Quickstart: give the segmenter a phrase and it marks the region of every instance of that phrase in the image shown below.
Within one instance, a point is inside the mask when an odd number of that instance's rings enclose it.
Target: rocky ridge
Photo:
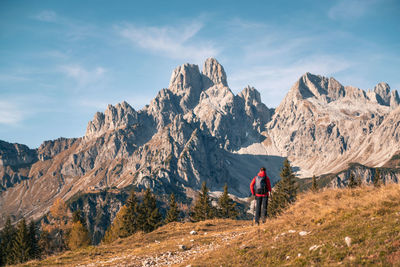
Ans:
[[[373,91],[366,92],[360,89],[349,86],[343,86],[333,78],[327,78],[306,73],[294,85],[277,109],[271,121],[267,126],[267,139],[266,148],[269,154],[275,154],[289,157],[292,163],[300,168],[299,175],[304,177],[336,172],[345,169],[349,163],[356,162],[370,166],[378,167],[384,165],[399,149],[399,137],[397,129],[399,121],[399,103],[396,90],[390,92],[390,87],[383,83],[378,84]]]

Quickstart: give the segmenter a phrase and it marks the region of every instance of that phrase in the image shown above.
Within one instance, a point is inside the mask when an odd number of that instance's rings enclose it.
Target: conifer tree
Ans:
[[[14,258],[17,263],[22,263],[28,260],[29,260],[31,252],[29,234],[25,219],[24,218],[18,223],[15,238],[13,241],[12,255],[13,253],[14,257]]]
[[[122,221],[122,225],[118,232],[119,237],[125,237],[131,235],[137,231],[139,227],[138,217],[139,215],[139,206],[134,189],[131,192],[130,196],[129,196],[125,205],[126,208],[123,215]]]
[[[177,206],[177,204],[175,200],[175,196],[173,192],[170,197],[169,205],[169,209],[166,216],[165,221],[165,223],[169,223],[171,222],[178,221],[180,212]]]
[[[71,229],[68,240],[68,245],[71,250],[73,250],[90,245],[90,238],[88,230],[82,224],[80,220],[74,222]]]
[[[316,177],[317,176],[313,175],[312,180],[312,185],[311,189],[313,192],[317,192],[319,189],[317,182]]]
[[[30,259],[34,259],[39,258],[40,254],[40,249],[38,243],[38,239],[36,227],[34,222],[31,219],[29,226],[28,235],[29,233],[29,242],[30,252],[29,257]]]
[[[268,215],[272,217],[274,217],[278,215],[286,206],[286,200],[284,194],[284,185],[281,179],[280,181],[276,183],[273,189],[273,193],[269,198],[268,211]]]
[[[355,188],[357,186],[357,182],[353,173],[350,173],[350,175],[348,179],[349,180],[348,183],[348,187],[351,188]]]
[[[201,191],[200,191],[196,202],[194,206],[192,217],[193,221],[200,221],[204,220],[211,219],[213,218],[215,214],[214,209],[212,206],[211,201],[208,195],[208,189],[205,182],[203,182]]]
[[[380,187],[382,184],[382,179],[380,169],[377,168],[375,173],[375,177],[374,178],[373,183],[375,187]]]
[[[298,187],[295,180],[295,176],[288,160],[285,159],[283,167],[280,174],[281,179],[275,186],[273,195],[271,196],[271,200],[268,206],[268,214],[271,216],[275,216],[281,213],[288,205],[292,203],[296,200],[297,192]]]
[[[139,210],[140,210],[138,219],[139,225],[140,230],[147,233],[152,231],[159,227],[162,223],[162,217],[158,210],[155,196],[152,194],[149,188],[147,188],[145,192],[144,198]]]
[[[2,252],[2,263],[5,264],[11,264],[15,263],[12,251],[13,249],[13,240],[15,239],[16,231],[15,227],[11,224],[11,220],[10,217],[7,217],[6,223],[4,227],[0,233],[1,239],[0,245],[0,249]]]
[[[223,193],[220,197],[218,201],[218,213],[219,217],[223,218],[227,218],[234,219],[238,216],[238,213],[236,209],[236,205],[233,201],[229,196],[228,192],[228,188],[227,184],[225,184]]]
[[[42,229],[41,233],[40,234],[38,243],[41,254],[42,253],[46,255],[48,255],[52,253],[51,240],[50,233],[46,230]]]

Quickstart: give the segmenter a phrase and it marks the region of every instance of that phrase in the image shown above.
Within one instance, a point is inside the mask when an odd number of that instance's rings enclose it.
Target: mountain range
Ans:
[[[87,126],[85,136],[77,138],[61,138],[45,142],[35,150],[23,145],[0,141],[0,208],[1,212],[0,225],[4,223],[6,215],[10,214],[15,220],[23,216],[38,219],[46,213],[56,198],[61,198],[82,209],[88,218],[92,218],[91,231],[97,231],[94,220],[110,222],[125,200],[122,190],[134,186],[139,188],[150,187],[160,195],[175,193],[179,196],[193,198],[204,180],[212,191],[221,191],[226,182],[229,186],[229,192],[238,197],[249,196],[249,183],[261,166],[265,166],[273,184],[278,181],[283,160],[287,157],[300,179],[316,175],[324,179],[326,186],[345,186],[350,172],[354,171],[366,184],[372,181],[377,166],[383,168],[383,176],[387,182],[397,182],[400,176],[399,151],[400,99],[397,90],[391,90],[387,83],[379,83],[374,89],[366,91],[352,86],[344,86],[334,79],[308,73],[299,78],[276,109],[268,107],[262,103],[260,94],[255,88],[248,86],[236,95],[230,90],[224,68],[212,57],[205,61],[202,71],[195,64],[184,64],[173,70],[168,88],[160,90],[155,98],[141,110],[136,110],[126,102],[108,106],[104,112],[97,112]],[[76,202],[79,196],[90,195],[85,202]],[[100,229],[100,237],[105,229]],[[355,172],[354,163],[358,164]]]

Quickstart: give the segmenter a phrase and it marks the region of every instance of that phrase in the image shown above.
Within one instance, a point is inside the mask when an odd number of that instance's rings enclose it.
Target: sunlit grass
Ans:
[[[195,266],[277,266],[287,265],[291,266],[328,265],[369,265],[400,266],[400,185],[394,184],[379,188],[367,187],[352,189],[330,189],[317,193],[305,193],[298,196],[298,201],[283,214],[277,218],[269,220],[259,227],[253,226],[250,221],[212,220],[196,223],[174,223],[164,226],[149,234],[138,233],[130,237],[117,240],[111,244],[87,248],[50,257],[44,260],[29,262],[25,266],[45,266],[91,264],[91,266],[114,266],[120,264],[142,265],[143,260],[154,258],[183,259],[175,265],[182,266],[190,265]],[[349,248],[345,242],[346,235],[353,240]],[[183,245],[187,248],[184,252],[178,245]],[[197,231],[196,235],[188,234],[193,230]],[[306,235],[299,235],[302,230]],[[166,253],[171,253],[167,258]]]

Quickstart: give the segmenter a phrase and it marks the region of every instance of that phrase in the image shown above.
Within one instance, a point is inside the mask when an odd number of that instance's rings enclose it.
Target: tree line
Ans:
[[[12,225],[10,217],[8,217],[5,226],[0,232],[0,266],[22,263],[34,259],[39,259],[43,256],[69,249],[73,250],[82,247],[90,245],[91,242],[89,232],[86,226],[86,222],[82,216],[81,211],[77,210],[71,214],[67,206],[63,200],[57,199],[51,208],[49,216],[51,222],[42,223],[40,232],[39,227],[32,220],[27,226],[25,218],[21,219],[16,226]]]
[[[60,252],[68,249],[73,250],[88,246],[92,243],[85,219],[79,209],[72,213],[65,202],[61,199],[56,199],[51,208],[49,214],[45,216],[41,223],[40,227],[31,221],[28,227],[25,219],[21,219],[16,226],[12,225],[10,217],[9,216],[4,227],[0,232],[0,266],[4,265],[22,263],[32,259],[38,259],[45,255],[49,255],[55,252]],[[150,232],[165,224],[182,220],[183,216],[173,193],[170,196],[167,213],[164,220],[158,208],[156,196],[147,188],[141,201],[136,197],[136,192],[132,190],[125,204],[120,209],[108,230],[107,230],[103,239],[103,243],[108,243],[118,238],[126,237],[140,231],[145,233]],[[223,194],[219,198],[217,207],[214,207],[211,203],[206,183],[203,183],[197,199],[190,214],[191,221],[199,221],[214,218],[236,218],[238,214],[236,207],[236,203],[229,197],[227,184],[225,185]]]
[[[35,225],[32,220],[27,226],[25,218],[19,221],[16,227],[12,225],[9,216],[4,227],[0,233],[0,265],[8,265],[20,263],[27,261],[31,259],[37,259],[40,255],[40,249],[38,243],[38,232]]]
[[[112,224],[106,232],[103,241],[105,243],[109,243],[119,238],[123,238],[131,235],[137,232],[149,232],[153,231],[164,224],[181,221],[182,217],[173,193],[170,196],[167,214],[163,220],[156,203],[156,199],[153,193],[147,188],[144,194],[143,200],[140,202],[136,196],[135,190],[131,191],[126,203],[117,214]],[[228,186],[224,185],[224,191],[218,200],[218,206],[214,207],[208,194],[209,190],[204,181],[192,210],[189,215],[191,221],[198,221],[216,218],[235,218],[239,215],[236,209],[236,204],[230,197],[228,193]]]
[[[361,177],[356,178],[355,174],[351,171],[347,180],[346,186],[349,188],[354,188],[358,187],[362,185],[362,182]],[[379,168],[376,168],[373,176],[372,183],[374,187],[379,187],[383,185],[385,185],[385,181]],[[315,175],[313,175],[311,185],[311,191],[316,192],[319,190],[319,186]]]

